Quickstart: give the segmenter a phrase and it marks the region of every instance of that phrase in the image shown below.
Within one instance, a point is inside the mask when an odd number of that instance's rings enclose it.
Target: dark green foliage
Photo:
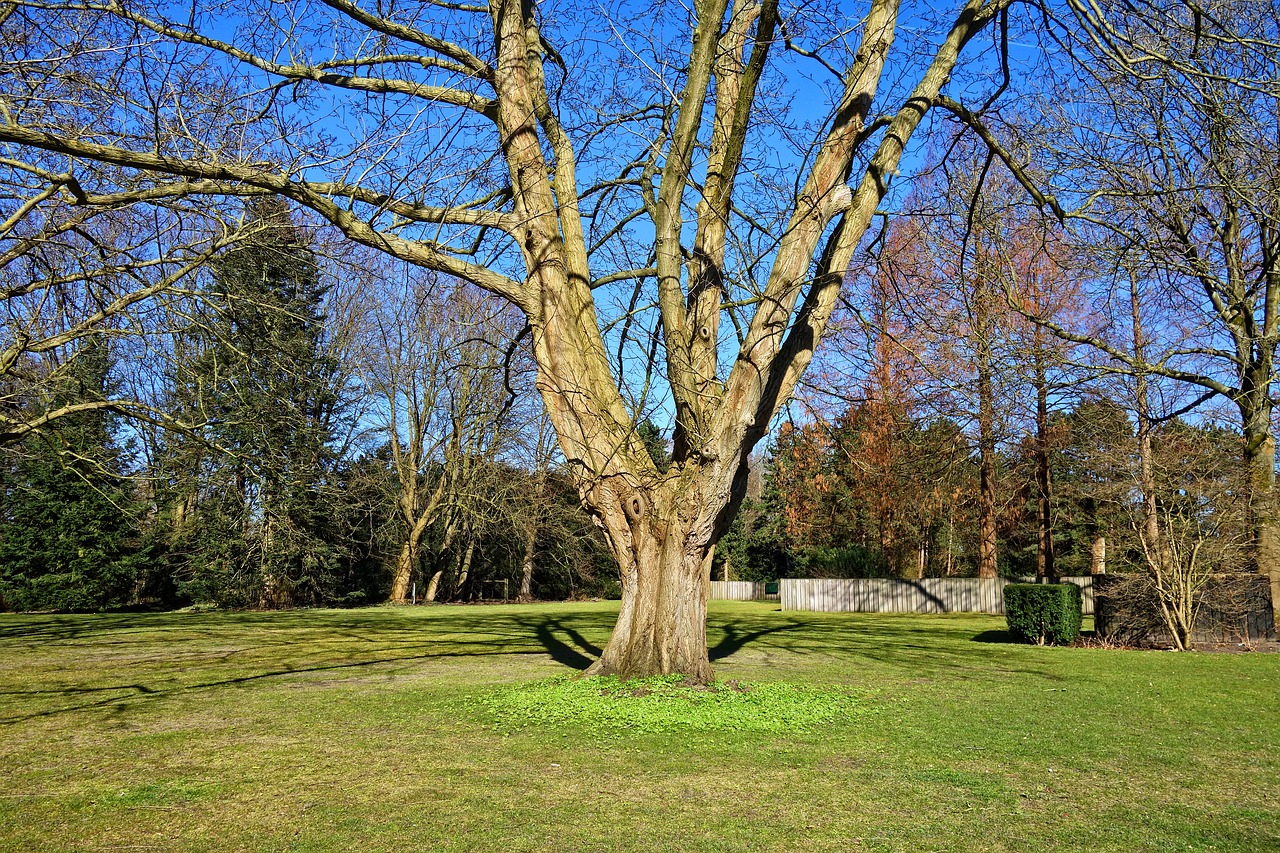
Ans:
[[[1062,584],[1010,584],[1004,587],[1004,605],[1009,631],[1017,641],[1042,645],[1067,645],[1079,636],[1082,618],[1082,599],[1080,589],[1072,583]]]
[[[257,233],[214,261],[197,332],[179,343],[172,403],[179,415],[203,425],[197,438],[172,440],[164,455],[170,485],[161,496],[161,511],[171,529],[169,561],[181,591],[189,600],[232,606],[285,606],[338,601],[346,553],[332,521],[340,484],[332,445],[341,384],[336,361],[328,352],[324,308],[325,286],[306,235],[292,223],[287,206],[278,201],[258,201],[249,211]]]
[[[787,545],[783,521],[777,511],[776,490],[766,492],[760,501],[747,498],[717,546],[714,577],[723,578],[727,567],[734,580],[767,581],[795,575],[794,568],[795,561]]]
[[[116,417],[106,410],[89,410],[60,419],[56,430],[32,436],[23,443],[6,448],[0,476],[0,604],[13,610],[58,610],[87,611],[121,607],[131,603],[147,560],[138,523],[143,507],[132,484],[125,478],[121,452],[115,441]],[[71,380],[58,391],[62,403],[104,399],[109,381],[110,358],[105,345],[95,340],[68,356],[72,361]]]
[[[651,419],[645,419],[636,426],[636,431],[659,472],[665,473],[669,470],[672,463],[672,457],[667,447],[667,443],[657,425]]]
[[[798,562],[795,576],[814,578],[888,578],[892,576],[888,562],[882,551],[866,547],[855,543],[841,548],[813,548],[806,552]]]

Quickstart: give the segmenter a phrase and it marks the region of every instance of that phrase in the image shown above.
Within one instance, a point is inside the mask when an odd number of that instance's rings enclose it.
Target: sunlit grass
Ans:
[[[1280,656],[1187,654],[1025,647],[1005,643],[999,617],[780,613],[766,604],[713,604],[708,634],[722,687],[712,691],[571,681],[607,640],[616,605],[592,603],[561,605],[81,616],[0,616],[0,850],[993,850],[1280,850],[1280,708]]]

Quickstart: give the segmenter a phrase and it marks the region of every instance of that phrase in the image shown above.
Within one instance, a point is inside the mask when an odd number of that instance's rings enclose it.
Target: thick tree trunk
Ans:
[[[680,673],[694,683],[708,683],[713,677],[708,655],[705,626],[709,584],[709,557],[713,548],[713,528],[698,518],[706,518],[701,500],[673,499],[664,487],[645,491],[628,485],[623,477],[613,477],[592,489],[590,504],[606,534],[611,549],[621,569],[622,598],[618,620],[611,637],[599,660],[588,670],[588,674],[632,677]]]
[[[443,493],[443,478],[424,507],[418,507],[419,493],[417,481],[404,482],[400,505],[402,518],[406,526],[403,542],[398,557],[390,594],[389,601],[396,604],[405,604],[414,573],[420,562],[421,542],[429,523],[435,518]],[[417,477],[416,468],[411,477]]]
[[[390,596],[390,602],[398,604],[404,604],[407,597],[414,568],[418,561],[418,551],[417,542],[408,540],[403,543],[398,556],[395,573],[393,578]]]

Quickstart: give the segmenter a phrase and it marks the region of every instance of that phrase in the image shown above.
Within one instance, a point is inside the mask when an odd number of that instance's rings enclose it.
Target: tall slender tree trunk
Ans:
[[[1090,555],[1090,575],[1101,575],[1106,573],[1107,537],[1099,522],[1097,500],[1091,496],[1083,500],[1083,507],[1086,517],[1086,530],[1089,541]]]
[[[461,560],[457,571],[456,594],[459,598],[465,595],[476,544],[476,538],[473,534],[467,537],[467,544],[461,556]]]
[[[1105,575],[1107,562],[1107,537],[1102,534],[1098,534],[1091,538],[1090,547],[1090,575]]]
[[[977,373],[979,444],[979,510],[978,575],[982,578],[994,578],[998,577],[997,552],[995,480],[995,456],[996,452],[994,392],[991,337],[993,332],[990,312],[991,308],[987,285],[980,283],[975,294],[976,324],[979,337],[975,353]]]
[[[536,564],[536,527],[526,534],[526,538],[522,565],[521,582],[518,601],[528,602],[533,600],[532,589],[532,579]]]
[[[424,596],[424,601],[429,603],[435,601],[438,594],[439,586],[444,573],[443,569],[438,569],[432,575],[428,583]]]
[[[1246,381],[1246,390],[1237,401],[1243,424],[1243,462],[1249,479],[1250,491],[1249,511],[1254,554],[1257,571],[1270,579],[1272,603],[1278,624],[1280,624],[1280,515],[1277,511],[1275,481],[1276,444],[1271,428],[1272,412],[1273,407],[1269,395],[1269,384],[1258,383],[1252,389]]]
[[[1050,464],[1048,427],[1048,393],[1043,336],[1044,332],[1041,326],[1035,324],[1033,333],[1034,339],[1034,381],[1037,402],[1036,415],[1036,447],[1038,518],[1037,577],[1043,580],[1056,581],[1056,576],[1052,516],[1052,484]]]
[[[1135,393],[1140,484],[1143,495],[1143,507],[1144,535],[1148,543],[1148,548],[1162,563],[1166,558],[1166,551],[1161,538],[1152,453],[1152,421],[1149,403],[1145,356],[1144,351],[1146,341],[1141,320],[1139,291],[1136,275],[1131,274],[1130,286],[1131,308],[1131,317],[1135,363],[1138,367],[1135,379]]]

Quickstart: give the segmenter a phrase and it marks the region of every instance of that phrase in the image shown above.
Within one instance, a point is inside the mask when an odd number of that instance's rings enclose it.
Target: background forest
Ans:
[[[160,305],[162,336],[87,336],[12,371],[6,402],[35,411],[66,410],[54,423],[5,446],[0,524],[0,590],[5,608],[85,610],[130,607],[277,607],[512,598],[611,597],[619,590],[607,549],[562,470],[552,431],[531,388],[535,372],[511,311],[472,287],[359,252],[275,201],[259,201],[243,210],[243,238],[193,273],[194,286]],[[1144,569],[1138,526],[1142,499],[1135,377],[1098,370],[1076,346],[1047,333],[1005,296],[1029,289],[1078,321],[1087,302],[1062,248],[1045,241],[1013,203],[985,220],[993,251],[1020,258],[1015,282],[981,278],[972,292],[956,289],[959,245],[934,216],[926,233],[916,217],[896,220],[850,273],[838,329],[808,388],[753,463],[748,497],[716,555],[714,578],[1074,575]],[[1240,434],[1211,417],[1181,418],[1172,393],[1161,417],[1149,415],[1153,459],[1166,494],[1194,494],[1228,539],[1245,536],[1237,483]],[[660,469],[669,457],[662,411],[652,411],[637,426]],[[112,404],[123,384],[149,393],[142,413]]]

